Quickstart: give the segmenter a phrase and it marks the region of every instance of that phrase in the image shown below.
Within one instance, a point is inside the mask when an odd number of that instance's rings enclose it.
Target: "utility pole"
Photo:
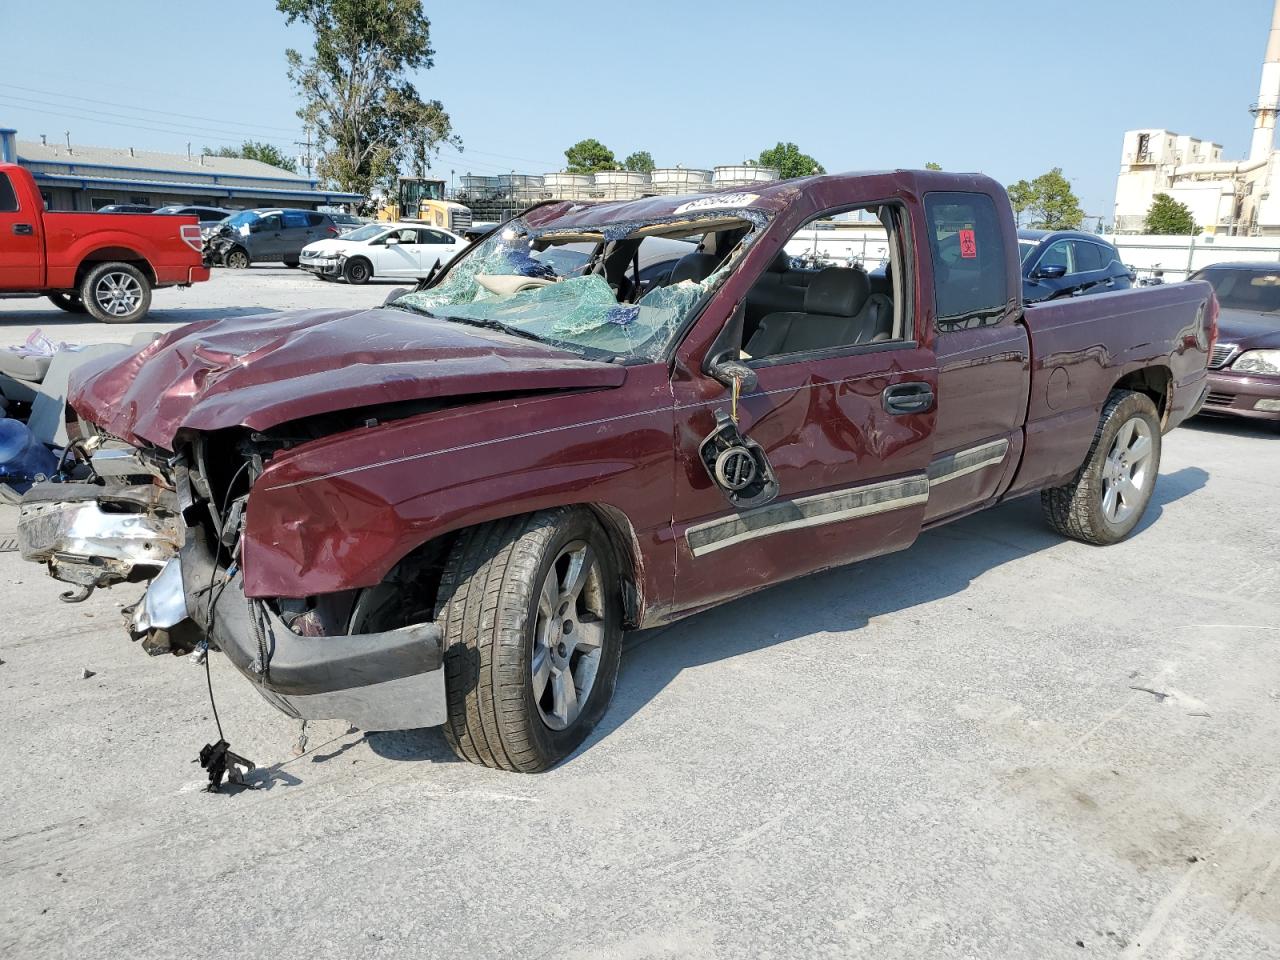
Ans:
[[[307,178],[310,179],[312,175],[312,149],[313,145],[311,132],[311,128],[308,124],[304,129],[306,136],[306,141],[294,141],[294,145],[307,148],[303,156],[303,160],[306,171]]]

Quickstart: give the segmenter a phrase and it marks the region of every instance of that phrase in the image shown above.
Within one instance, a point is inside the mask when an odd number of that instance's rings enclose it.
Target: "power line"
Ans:
[[[140,117],[72,105],[48,102],[0,91],[0,95],[11,101],[17,101],[51,111],[56,109],[92,111],[92,117],[103,117],[127,121],[159,125],[166,128],[171,132],[179,132],[189,136],[209,136],[215,134],[222,134],[242,140],[249,139],[249,135],[237,131],[205,127],[192,124],[182,124],[171,121],[146,117]]]
[[[261,124],[248,124],[237,121],[227,120],[196,115],[185,112],[166,111],[148,107],[140,107],[135,104],[108,101],[0,82],[1,87],[32,93],[36,93],[61,99],[75,100],[127,109],[144,114],[151,113],[209,122],[223,126],[275,131],[292,134],[294,129]]]
[[[171,136],[216,141],[224,143],[237,144],[247,139],[244,135],[230,136],[220,136],[215,134],[197,133],[179,128],[165,128],[134,123],[108,121],[113,126],[129,129],[160,133]],[[8,102],[13,99],[4,94],[0,99],[0,105],[35,112],[38,106],[41,113],[56,117],[93,122],[103,122],[103,114],[95,115],[68,112],[60,105],[52,105],[55,109],[50,109],[51,105],[36,103],[36,108],[24,103]]]

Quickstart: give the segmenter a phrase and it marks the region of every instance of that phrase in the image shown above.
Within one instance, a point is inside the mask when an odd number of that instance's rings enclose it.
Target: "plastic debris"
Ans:
[[[86,667],[82,670],[81,679],[88,679],[96,675],[96,672],[91,670]]]

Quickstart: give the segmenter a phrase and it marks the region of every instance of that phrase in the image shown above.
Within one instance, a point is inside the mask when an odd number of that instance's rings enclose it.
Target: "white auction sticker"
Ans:
[[[758,195],[751,193],[734,193],[705,197],[682,204],[675,209],[674,213],[679,214],[694,211],[729,208],[738,208],[748,206],[758,199]]]

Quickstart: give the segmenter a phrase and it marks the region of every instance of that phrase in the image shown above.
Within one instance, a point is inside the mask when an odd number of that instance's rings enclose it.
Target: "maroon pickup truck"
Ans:
[[[71,396],[83,428],[73,474],[27,494],[18,531],[22,553],[80,589],[151,578],[129,628],[151,650],[183,650],[207,638],[279,709],[299,718],[342,718],[370,730],[440,725],[459,756],[506,770],[541,771],[573,751],[603,714],[614,690],[624,631],[661,624],[794,577],[910,546],[921,531],[1014,497],[1040,492],[1047,521],[1066,536],[1101,545],[1134,531],[1157,483],[1162,437],[1202,403],[1217,306],[1208,283],[1185,283],[1023,306],[1014,220],[1003,188],[985,176],[899,171],[790,180],[733,192],[603,203],[548,202],[503,225],[414,292],[398,294],[380,309],[307,311],[191,324],[130,357],[86,367]],[[888,234],[887,269],[797,269],[784,247],[806,224],[851,211],[878,218]],[[695,250],[656,275],[638,266],[652,238],[691,240]]]
[[[185,286],[209,279],[209,270],[202,263],[200,230],[195,216],[48,212],[30,172],[15,164],[0,164],[0,297],[44,294],[59,308],[74,313],[86,313],[105,323],[125,323],[140,320],[149,312],[152,289],[169,286]]]

